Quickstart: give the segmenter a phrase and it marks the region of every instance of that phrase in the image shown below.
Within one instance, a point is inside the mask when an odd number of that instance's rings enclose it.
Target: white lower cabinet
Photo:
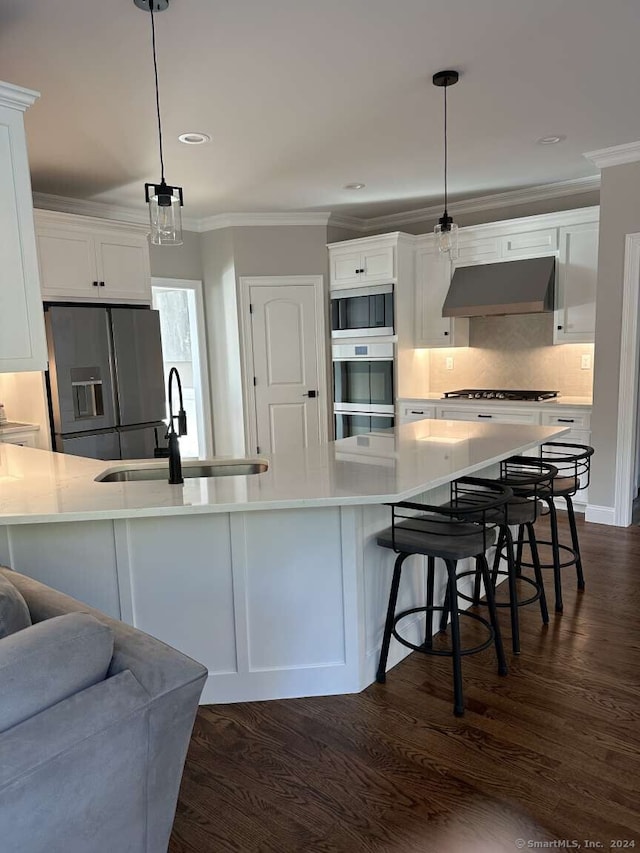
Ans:
[[[435,405],[431,406],[426,406],[419,403],[403,402],[399,402],[398,407],[398,417],[400,425],[417,421],[424,419],[434,419],[436,416],[436,410]]]
[[[558,442],[590,446],[590,408],[579,408],[559,407],[553,411],[543,410],[544,403],[538,404],[525,403],[506,407],[497,405],[493,407],[481,402],[468,401],[457,405],[453,403],[404,399],[397,401],[398,420],[400,425],[427,418],[476,422],[554,426],[570,428],[570,432],[558,438]],[[572,500],[581,510],[588,503],[588,488],[583,488],[578,491]],[[538,456],[538,449],[530,451],[530,455]]]
[[[539,423],[538,413],[534,411],[502,410],[498,411],[487,408],[479,410],[475,407],[471,408],[465,406],[465,408],[447,407],[437,407],[437,417],[441,419],[510,424],[523,424],[534,425]]]
[[[34,448],[38,446],[37,435],[38,429],[28,430],[20,429],[22,430],[10,431],[12,430],[6,431],[0,430],[0,442],[23,446],[34,447]]]

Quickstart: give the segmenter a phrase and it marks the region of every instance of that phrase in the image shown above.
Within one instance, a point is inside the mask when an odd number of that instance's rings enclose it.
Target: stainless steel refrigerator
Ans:
[[[60,452],[101,459],[129,459],[153,457],[157,447],[165,447],[165,391],[159,316],[157,311],[143,308],[50,305],[45,313],[49,361],[49,399],[55,449]]]

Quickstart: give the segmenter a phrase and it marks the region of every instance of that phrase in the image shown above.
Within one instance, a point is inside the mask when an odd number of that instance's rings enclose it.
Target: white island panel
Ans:
[[[207,665],[211,675],[238,672],[236,633],[234,618],[234,591],[229,514],[218,514],[205,518],[194,516],[182,518],[140,519],[117,523],[117,552],[118,578],[124,619],[144,631],[157,637]]]
[[[246,558],[246,594],[248,629],[248,665],[251,672],[325,666],[344,666],[346,662],[343,587],[344,582],[341,549],[340,512],[338,508],[256,513],[246,517],[246,537],[244,543]]]

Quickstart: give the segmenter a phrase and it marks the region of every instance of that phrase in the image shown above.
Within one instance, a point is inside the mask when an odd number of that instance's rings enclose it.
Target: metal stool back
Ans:
[[[585,586],[574,508],[572,499],[578,490],[588,487],[590,480],[590,467],[594,449],[589,446],[575,443],[550,441],[543,443],[540,448],[540,458],[549,462],[558,468],[558,474],[554,479],[551,492],[543,498],[549,509],[551,541],[540,540],[540,544],[551,545],[553,563],[542,563],[542,568],[553,568],[555,595],[555,610],[561,613],[563,609],[561,579],[561,569],[571,565],[576,565],[577,584],[578,590],[583,591]],[[555,501],[559,498],[565,499],[571,538],[571,546],[560,543],[557,516],[557,507]],[[561,561],[561,552],[570,555],[565,561]]]

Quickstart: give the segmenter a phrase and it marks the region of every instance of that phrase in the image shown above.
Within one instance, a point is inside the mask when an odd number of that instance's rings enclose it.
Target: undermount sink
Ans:
[[[268,462],[243,460],[237,462],[232,460],[222,461],[194,463],[183,462],[182,467],[183,478],[206,478],[230,476],[243,476],[263,473],[268,470]],[[97,477],[96,482],[118,482],[168,480],[168,465],[155,466],[139,467],[110,471]]]

